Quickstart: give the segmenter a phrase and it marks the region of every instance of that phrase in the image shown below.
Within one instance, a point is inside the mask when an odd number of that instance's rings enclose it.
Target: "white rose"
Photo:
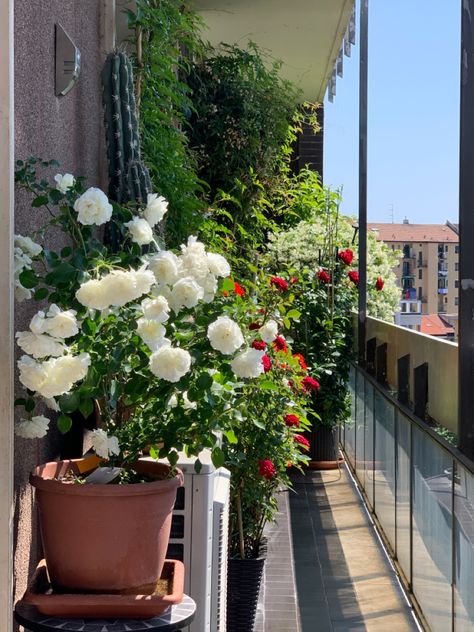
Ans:
[[[15,246],[14,251],[14,273],[19,275],[23,269],[27,268],[31,268],[32,261],[31,257],[27,254],[19,247]]]
[[[44,311],[38,311],[33,317],[30,322],[29,327],[32,332],[36,334],[41,334],[45,332],[44,325],[45,327],[45,320],[46,316]]]
[[[82,353],[77,356],[67,355],[48,360],[40,365],[44,373],[44,382],[35,389],[44,397],[50,398],[58,396],[70,391],[75,382],[82,380],[87,374],[88,368],[90,364],[90,356],[86,353]]]
[[[107,460],[112,455],[120,455],[120,449],[117,437],[113,436],[109,437],[105,431],[101,429],[97,429],[91,432],[90,436],[93,449],[98,456]]]
[[[120,307],[137,298],[136,279],[133,271],[114,270],[102,278],[100,282],[103,286],[108,301],[108,305],[111,305]]]
[[[18,234],[14,236],[14,246],[19,248],[25,253],[31,257],[34,257],[38,255],[42,252],[42,247],[31,239],[30,237],[24,236]]]
[[[99,280],[92,279],[82,284],[78,290],[77,290],[75,295],[77,300],[83,305],[91,309],[102,310],[108,308],[110,305],[109,298],[109,294],[106,290],[106,286]]]
[[[49,409],[56,412],[60,412],[60,410],[59,406],[57,402],[54,398],[49,398],[43,397],[42,399],[44,403],[47,407]]]
[[[274,341],[278,334],[278,327],[277,323],[273,320],[268,320],[258,331],[258,332],[263,341],[267,343],[270,343]]]
[[[147,199],[147,205],[145,210],[143,214],[148,223],[153,227],[154,226],[163,219],[164,216],[168,209],[168,203],[165,198],[156,194],[148,194]]]
[[[60,341],[45,334],[37,334],[27,331],[16,333],[17,343],[22,350],[35,358],[42,358],[48,356],[57,357],[62,355],[66,349],[65,345]]]
[[[75,180],[74,175],[67,173],[63,175],[58,174],[53,177],[56,183],[56,187],[60,192],[64,194],[74,186]]]
[[[112,216],[113,208],[109,202],[107,197],[99,188],[91,187],[75,201],[74,208],[78,215],[77,220],[84,225],[95,225],[99,226],[109,221]]]
[[[35,416],[28,420],[21,420],[15,424],[15,433],[21,437],[31,439],[44,437],[47,433],[50,420],[43,416]]]
[[[19,380],[28,390],[40,392],[42,388],[46,378],[46,372],[43,367],[43,365],[27,355],[23,355],[17,363],[19,371]]]
[[[153,272],[149,270],[146,270],[144,267],[134,272],[135,287],[136,289],[134,299],[138,298],[144,294],[148,294],[155,283],[155,278]]]
[[[181,245],[182,254],[179,259],[179,268],[180,276],[185,277],[191,277],[199,284],[203,286],[206,281],[209,274],[209,262],[206,253],[204,244],[198,241],[195,236],[190,236],[186,245]]]
[[[19,302],[23,302],[23,301],[31,299],[32,295],[32,291],[28,289],[21,285],[21,284],[15,277],[14,292],[15,300]]]
[[[165,328],[161,323],[154,319],[139,318],[137,322],[137,332],[143,341],[152,351],[156,351],[161,346],[162,346],[165,339],[166,332]]]
[[[207,258],[209,270],[214,276],[221,277],[226,277],[230,276],[231,271],[230,266],[226,259],[222,255],[215,253],[208,253]]]
[[[255,378],[264,372],[264,366],[263,368],[262,358],[265,352],[251,348],[237,355],[231,362],[231,368],[238,377],[243,378]]]
[[[153,353],[150,359],[150,371],[156,376],[170,382],[178,382],[185,374],[189,372],[191,365],[191,356],[187,351],[180,348],[176,348],[169,346],[163,346]]]
[[[178,278],[178,259],[175,254],[169,251],[160,251],[150,260],[149,265],[150,270],[152,271],[158,283],[172,285]]]
[[[186,391],[182,393],[183,401],[183,408],[186,410],[193,410],[197,409],[197,402],[193,401],[190,401],[188,397],[187,391]]]
[[[218,287],[217,279],[211,274],[209,274],[203,285],[204,294],[203,297],[204,302],[209,303],[213,301]]]
[[[76,311],[72,310],[66,310],[62,311],[57,305],[52,304],[47,313],[47,318],[44,323],[44,332],[48,333],[52,336],[58,338],[68,338],[77,334],[79,330],[76,318]]]
[[[203,288],[191,277],[184,277],[176,282],[173,286],[169,300],[169,304],[176,313],[184,306],[188,308],[192,308],[196,306],[201,299],[203,298],[204,294]]]
[[[131,221],[124,224],[124,225],[129,231],[132,241],[142,246],[150,244],[153,240],[153,232],[151,227],[147,220],[139,217],[134,216]]]
[[[227,316],[222,316],[209,325],[207,333],[208,338],[212,347],[217,350],[226,355],[230,355],[240,348],[244,342],[244,338],[238,324]]]
[[[170,308],[167,299],[163,296],[158,296],[155,298],[146,298],[141,303],[141,307],[145,318],[155,320],[161,323],[166,322],[169,318],[169,314]]]

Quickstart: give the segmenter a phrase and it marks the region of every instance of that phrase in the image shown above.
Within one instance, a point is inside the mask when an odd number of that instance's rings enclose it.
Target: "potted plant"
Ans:
[[[239,326],[241,307],[228,300],[221,290],[229,285],[230,266],[223,256],[207,252],[204,245],[191,236],[178,253],[160,249],[155,229],[167,211],[166,200],[150,194],[146,204],[112,205],[100,189],[85,189],[83,178],[57,174],[54,187],[47,178],[38,179],[37,170],[56,166],[33,158],[18,162],[17,185],[33,194],[32,207],[46,209],[49,219],[38,235],[47,239],[49,229],[61,229],[73,242],[59,253],[42,247],[28,237],[15,237],[16,289],[19,300],[34,298],[47,303],[32,319],[28,331],[17,332],[17,343],[25,354],[18,360],[19,379],[27,392],[15,402],[25,410],[15,427],[18,435],[37,439],[47,434],[50,418],[44,412],[44,405],[56,413],[58,429],[65,434],[70,429],[74,413],[97,416],[97,429],[89,433],[96,459],[47,463],[36,468],[30,479],[37,491],[41,529],[46,560],[53,585],[62,589],[112,591],[148,586],[159,578],[167,544],[176,487],[183,481],[175,467],[180,449],[193,456],[209,447],[215,466],[224,464],[223,438],[239,433],[229,412],[242,374],[263,375],[262,351],[246,348],[246,335]],[[118,252],[103,245],[99,230],[111,223],[121,245]],[[107,466],[100,474],[113,477],[116,484],[94,483],[83,476],[99,464]],[[168,459],[170,466],[155,462],[157,458]],[[139,460],[145,451],[152,458]]]

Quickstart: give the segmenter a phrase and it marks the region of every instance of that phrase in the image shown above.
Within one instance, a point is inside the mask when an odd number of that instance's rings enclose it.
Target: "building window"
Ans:
[[[445,252],[448,252],[448,245],[445,245]]]
[[[410,247],[407,243],[403,248],[403,257],[406,258],[410,258],[411,254],[410,249]]]
[[[420,267],[419,272],[419,276],[418,274],[420,281],[422,278],[422,270]]]
[[[422,287],[419,287],[418,290],[418,300],[422,300]]]
[[[455,262],[455,271],[459,271],[459,262]]]
[[[445,304],[449,303],[448,302],[448,298],[446,296],[444,300]]]
[[[459,280],[455,280],[454,286],[456,289],[459,288]]]
[[[456,245],[455,248],[455,254],[459,254],[459,245]]]
[[[455,297],[454,302],[455,306],[458,306],[459,304],[459,297]]]

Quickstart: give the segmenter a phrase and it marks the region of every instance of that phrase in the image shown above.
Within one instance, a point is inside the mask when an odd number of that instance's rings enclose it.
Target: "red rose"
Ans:
[[[266,348],[266,344],[264,341],[260,341],[254,340],[251,345],[252,348],[259,350],[263,350]]]
[[[308,440],[302,435],[294,435],[293,437],[294,441],[300,444],[304,449],[308,449],[310,448],[310,444]]]
[[[324,270],[320,270],[317,274],[318,279],[323,283],[329,283],[330,281],[330,275]]]
[[[298,416],[294,414],[287,414],[284,418],[285,424],[289,427],[295,426],[299,426],[300,425],[300,421]]]
[[[359,275],[358,271],[354,270],[350,270],[348,274],[349,279],[357,286],[358,286],[359,282]]]
[[[384,285],[384,281],[380,276],[376,281],[375,286],[378,291],[380,291],[383,289]]]
[[[299,279],[298,277],[292,277],[291,276],[290,281],[292,284],[298,283]]]
[[[276,470],[275,466],[271,460],[267,459],[259,460],[258,467],[258,475],[265,477],[268,481],[275,476]]]
[[[278,291],[283,292],[288,290],[289,286],[288,282],[283,279],[280,277],[275,276],[270,279],[270,284],[278,290]]]
[[[272,344],[273,344],[275,350],[277,351],[281,351],[285,352],[287,351],[287,347],[285,339],[281,336],[280,335],[275,338],[275,339]]]
[[[319,382],[313,378],[309,376],[306,377],[302,379],[302,386],[305,391],[310,391],[312,390],[316,392],[319,390],[320,386]]]
[[[245,290],[239,283],[235,282],[234,283],[234,291],[236,295],[241,296],[245,296],[246,292]]]
[[[267,355],[263,355],[262,357],[262,361],[265,373],[271,370],[271,366],[272,366],[270,357]]]
[[[307,370],[307,366],[304,358],[302,354],[298,353],[294,354],[293,353],[293,357],[298,360],[300,366],[303,371],[305,371]]]
[[[345,250],[339,251],[338,256],[339,259],[343,261],[346,265],[351,265],[354,257],[353,252],[350,248]]]
[[[261,324],[257,322],[252,322],[254,323],[250,323],[249,328],[249,330],[257,330],[261,328]]]

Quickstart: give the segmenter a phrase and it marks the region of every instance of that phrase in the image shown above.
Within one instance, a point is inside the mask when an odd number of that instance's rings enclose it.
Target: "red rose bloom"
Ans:
[[[308,449],[310,448],[310,444],[308,440],[302,435],[294,435],[293,437],[294,441],[301,445],[304,449]]]
[[[254,323],[250,323],[249,328],[249,330],[257,330],[261,328],[261,324],[257,322],[252,322]]]
[[[353,251],[350,249],[345,249],[347,250],[343,250],[338,253],[338,258],[343,261],[346,265],[351,265],[354,257],[353,255]]]
[[[266,347],[266,343],[263,341],[254,340],[251,345],[252,348],[259,350],[264,350]]]
[[[293,284],[298,283],[299,279],[298,277],[291,277],[290,282]]]
[[[285,352],[287,351],[287,347],[285,339],[281,336],[280,335],[275,338],[275,339],[272,344],[273,344],[275,350],[277,351],[281,351]]]
[[[259,460],[258,467],[258,475],[265,477],[268,481],[275,476],[276,470],[275,466],[271,460],[267,459]]]
[[[326,284],[330,282],[330,275],[324,270],[320,270],[317,274],[318,279],[323,283],[327,283]]]
[[[278,290],[278,291],[283,292],[288,290],[289,286],[288,282],[283,279],[280,277],[275,276],[270,279],[270,284]]]
[[[293,353],[293,357],[298,360],[300,366],[303,371],[305,371],[307,370],[307,366],[304,358],[302,354],[298,353],[294,354]]]
[[[295,426],[299,426],[300,425],[300,421],[297,415],[293,414],[287,414],[284,418],[285,424],[289,427]]]
[[[354,270],[350,270],[348,274],[349,279],[357,286],[358,286],[359,282],[359,275],[358,271]]]
[[[272,366],[270,357],[267,355],[263,355],[262,357],[262,361],[265,373],[271,370],[271,366]]]
[[[303,377],[302,383],[303,389],[306,391],[310,391],[312,390],[316,392],[319,390],[320,386],[319,382],[313,378],[309,376],[308,376],[304,378]]]
[[[384,281],[380,276],[376,281],[375,286],[378,291],[380,291],[383,289],[384,285]]]
[[[241,296],[245,296],[246,292],[245,290],[239,283],[235,282],[234,283],[234,290],[235,294]]]

